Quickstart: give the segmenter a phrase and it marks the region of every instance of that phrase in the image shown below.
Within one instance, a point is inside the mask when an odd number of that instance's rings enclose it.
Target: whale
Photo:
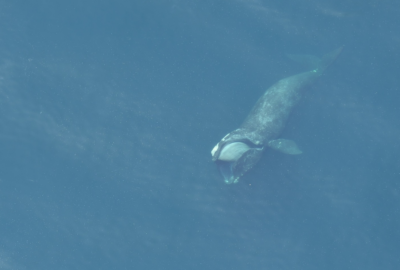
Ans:
[[[305,63],[309,66],[309,70],[280,80],[267,89],[264,94],[260,97],[240,127],[224,136],[214,147],[211,152],[212,159],[216,164],[226,184],[238,183],[241,177],[256,165],[266,149],[273,149],[286,154],[295,155],[301,154],[302,152],[294,141],[287,139],[279,138],[293,109],[307,90],[324,72],[337,58],[342,51],[343,46],[319,58],[314,56],[302,55],[288,55],[291,59]]]

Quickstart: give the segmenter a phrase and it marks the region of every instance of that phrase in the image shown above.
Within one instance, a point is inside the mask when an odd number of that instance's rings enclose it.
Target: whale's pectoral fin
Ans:
[[[268,146],[275,150],[277,150],[281,152],[286,154],[297,155],[302,153],[303,152],[299,149],[294,141],[285,139],[275,139],[277,140],[272,140],[268,142]]]

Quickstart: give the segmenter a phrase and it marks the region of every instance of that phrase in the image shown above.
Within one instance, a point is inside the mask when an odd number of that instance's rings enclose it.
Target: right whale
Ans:
[[[279,136],[284,128],[289,115],[293,108],[300,100],[304,92],[317,78],[321,76],[326,68],[331,65],[341,52],[343,48],[342,46],[319,59],[315,57],[307,56],[292,56],[291,58],[299,60],[305,60],[312,65],[312,70],[282,79],[270,87],[257,102],[245,120],[239,128],[227,134],[211,151],[212,159],[217,165],[224,179],[225,183],[229,184],[238,182],[241,177],[257,163],[265,149],[269,147],[287,154],[301,154],[301,152],[293,141],[279,138]]]

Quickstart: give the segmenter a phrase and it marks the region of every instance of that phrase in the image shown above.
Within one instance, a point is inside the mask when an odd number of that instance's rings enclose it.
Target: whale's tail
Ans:
[[[322,57],[317,66],[316,71],[317,72],[321,73],[333,63],[338,57],[341,53],[343,49],[343,45],[342,47],[328,53]]]
[[[343,50],[343,46],[330,52],[325,55],[321,58],[311,55],[287,55],[288,58],[295,61],[307,66],[307,67],[315,72],[322,74],[325,70],[327,68],[336,60],[342,51]]]

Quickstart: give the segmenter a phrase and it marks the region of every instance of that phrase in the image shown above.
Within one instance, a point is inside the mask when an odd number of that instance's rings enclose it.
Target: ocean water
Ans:
[[[190,0],[148,0],[24,1],[0,1],[0,269],[174,269],[268,269],[273,270],[400,269],[400,107],[400,65],[399,1],[367,1]],[[281,137],[295,140],[304,154],[292,157],[268,149],[258,164],[236,185],[225,185],[211,159],[210,150],[224,135],[239,126],[262,93],[276,81],[306,70],[303,66],[288,59],[286,54],[311,54],[319,56],[344,45],[342,55],[309,90],[292,114]]]

